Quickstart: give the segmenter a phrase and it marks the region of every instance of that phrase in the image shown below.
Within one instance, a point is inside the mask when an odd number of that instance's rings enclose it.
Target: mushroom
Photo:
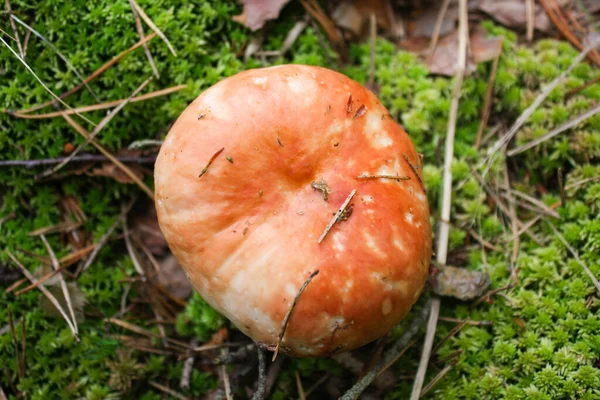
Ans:
[[[240,330],[262,346],[296,356],[324,356],[357,348],[389,332],[409,311],[424,287],[431,255],[431,230],[427,197],[420,175],[420,159],[409,137],[370,91],[342,74],[322,68],[295,64],[245,71],[213,85],[192,102],[173,125],[162,146],[155,165],[156,207],[160,226],[171,249],[200,295]]]

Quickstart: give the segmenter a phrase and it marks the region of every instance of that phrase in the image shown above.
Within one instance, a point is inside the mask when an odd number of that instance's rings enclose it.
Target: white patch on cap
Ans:
[[[388,297],[386,297],[382,304],[382,314],[385,315],[389,314],[392,310],[392,302],[390,298]]]
[[[375,240],[375,238],[365,231],[363,231],[363,237],[368,248],[378,255],[381,256],[385,257],[386,255],[378,246]]]
[[[266,84],[268,80],[268,78],[266,77],[253,77],[252,80],[255,85],[258,85],[262,87],[262,88],[266,88]]]
[[[352,280],[347,280],[345,284],[343,290],[344,293],[349,293],[351,288],[354,286],[354,281]]]
[[[345,245],[343,242],[344,236],[338,232],[337,232],[332,235],[333,247],[336,251],[341,252],[345,251]]]
[[[366,204],[369,204],[373,202],[373,196],[369,195],[364,195],[361,197],[362,201]]]
[[[345,322],[345,318],[341,316],[336,316],[338,317],[331,317],[330,320],[330,328],[329,328],[331,332],[335,332],[343,326]]]
[[[307,80],[295,79],[291,77],[287,77],[287,82],[288,86],[292,92],[299,94],[306,92],[309,92],[311,87],[315,85],[310,84],[312,81]]]
[[[407,212],[405,215],[405,221],[412,224],[413,222],[413,216],[412,212]]]
[[[381,116],[374,112],[369,112],[366,116],[366,121],[365,126],[366,132],[365,132],[372,146],[377,149],[382,148],[389,147],[393,145],[393,140],[388,134],[382,127]]]
[[[404,251],[405,249],[403,244],[399,237],[395,237],[393,240],[393,245],[399,250]]]

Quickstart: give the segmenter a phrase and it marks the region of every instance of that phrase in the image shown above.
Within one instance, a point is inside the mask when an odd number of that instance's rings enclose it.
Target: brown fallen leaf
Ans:
[[[143,246],[151,252],[151,254],[157,257],[161,257],[168,254],[168,245],[159,227],[155,208],[153,203],[149,202],[147,205],[139,207],[140,212],[134,213],[131,220],[132,231],[137,232],[139,238]]]
[[[192,295],[193,290],[185,272],[182,269],[173,255],[170,254],[159,261],[160,266],[160,270],[153,279],[155,283],[159,284],[172,296],[178,299],[184,300],[188,298]]]
[[[441,296],[447,296],[456,298],[462,300],[471,300],[481,296],[487,289],[491,283],[489,275],[479,271],[475,271],[464,268],[449,266],[432,267],[432,271],[430,274],[432,288],[435,293]]]
[[[428,8],[408,22],[409,37],[421,37],[430,38],[432,37],[442,2],[443,1],[439,1],[436,6]],[[456,23],[458,19],[458,9],[456,5],[451,3],[445,14],[440,27],[439,35],[444,36],[456,29]]]
[[[489,15],[493,19],[498,22],[511,28],[518,28],[525,29],[527,25],[527,2],[522,0],[483,0],[479,2],[478,9]],[[534,11],[534,28],[539,31],[549,33],[552,28],[552,24],[544,10],[539,4],[535,4]]]
[[[339,3],[332,13],[331,18],[338,27],[350,32],[355,36],[359,36],[362,34],[366,34],[368,21],[371,15],[374,14],[376,18],[377,26],[385,32],[389,32],[391,27],[390,20],[388,13],[388,7],[387,0],[374,0],[370,1],[350,0],[346,0]]]
[[[263,27],[266,21],[276,19],[279,15],[280,12],[283,7],[290,0],[241,0],[243,7],[243,11],[240,15],[232,17],[233,20],[247,27],[253,31],[255,31]]]
[[[441,38],[438,43],[432,56],[428,57],[429,46],[430,42],[427,38],[412,38],[401,42],[400,47],[405,50],[412,52],[427,60],[430,73],[440,75],[453,76],[456,65],[456,56],[458,49],[458,35],[457,31],[453,31],[452,33]],[[501,50],[502,37],[488,37],[484,31],[477,29],[470,34],[469,40],[470,46],[467,58],[465,74],[468,75],[475,71],[477,63],[493,60]]]
[[[121,183],[128,184],[134,184],[135,182],[128,176],[118,167],[114,164],[110,162],[104,162],[101,167],[93,169],[91,172],[87,173],[92,176],[103,176],[112,178]],[[132,164],[129,167],[138,178],[143,179],[143,173],[140,168],[136,165]]]

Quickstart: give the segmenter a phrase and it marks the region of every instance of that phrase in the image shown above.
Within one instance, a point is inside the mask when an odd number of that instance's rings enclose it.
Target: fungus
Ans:
[[[420,160],[409,136],[388,115],[373,93],[340,73],[321,68],[295,64],[247,71],[223,80],[204,92],[180,115],[163,143],[155,166],[156,205],[160,226],[170,246],[197,291],[211,305],[256,342],[295,356],[323,356],[359,347],[389,332],[409,311],[424,287],[431,255],[431,231],[427,198],[420,193],[420,180],[402,178],[417,173],[403,157]],[[327,202],[315,194],[314,182],[328,182]],[[220,148],[235,156],[235,165],[214,153]],[[348,204],[349,193],[365,200]],[[383,179],[356,179],[375,173]],[[199,180],[198,173],[209,165],[210,169]],[[314,276],[299,296],[301,287]],[[287,315],[284,333],[281,327]],[[360,105],[352,114],[353,104]],[[404,218],[410,210],[412,218]]]

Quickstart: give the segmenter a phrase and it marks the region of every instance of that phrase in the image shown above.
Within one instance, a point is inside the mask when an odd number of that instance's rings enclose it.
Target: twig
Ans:
[[[276,52],[276,56],[281,56],[285,54],[291,48],[307,25],[309,17],[306,15],[304,19],[296,22],[294,26],[288,33],[280,49]]]
[[[220,374],[223,381],[225,391],[225,395],[227,400],[233,400],[233,398],[231,388],[231,384],[228,372],[227,371],[227,365],[224,364],[219,367],[219,374]],[[223,348],[220,353],[223,354],[227,353],[227,349]]]
[[[431,61],[434,53],[438,42],[442,24],[446,13],[450,3],[450,0],[444,0],[441,6],[437,16],[428,51],[427,63],[428,65]]]
[[[408,180],[412,179],[408,176],[390,175],[386,175],[380,174],[382,175],[360,175],[356,177],[357,180],[361,180],[382,179],[390,179],[400,181],[404,180]]]
[[[107,150],[95,140],[91,139],[90,143],[105,156],[131,179],[147,194],[150,199],[154,200],[154,195],[151,189],[128,167],[117,159]],[[90,133],[70,117],[70,116],[63,112],[63,118],[82,136],[86,139],[90,138]]]
[[[265,396],[266,388],[266,360],[264,352],[259,346],[256,346],[258,354],[258,373],[257,388],[252,397],[251,400],[263,400]]]
[[[527,33],[526,35],[527,41],[531,42],[533,40],[535,21],[535,17],[534,0],[526,0],[527,13],[526,18],[527,16]]]
[[[405,154],[402,155],[417,178],[421,186],[422,190],[426,193],[427,193],[425,185],[423,180],[420,175],[417,171],[418,167],[411,162],[409,157]]]
[[[139,6],[135,0],[130,0],[131,4],[135,10],[139,15],[148,25],[166,44],[169,49],[173,55],[177,57],[177,55],[173,47],[167,38],[164,34],[153,22],[146,14],[143,9]]]
[[[337,50],[344,56],[345,50],[343,47],[343,39],[332,20],[327,15],[316,0],[299,0],[309,14],[322,26],[330,41]]]
[[[369,70],[367,87],[374,88],[375,80],[375,61],[376,49],[377,27],[377,22],[375,13],[370,13],[370,31],[370,42],[369,40],[370,53]]]
[[[155,388],[163,392],[180,400],[190,400],[190,398],[183,395],[173,390],[166,386],[160,384],[154,381],[149,380],[148,383]]]
[[[451,104],[448,125],[445,148],[441,218],[437,240],[436,261],[441,264],[446,264],[447,258],[451,211],[452,181],[452,173],[451,168],[454,155],[454,141],[462,83],[465,74],[468,36],[468,21],[467,0],[459,0],[459,23],[457,64],[455,70],[455,82]],[[440,306],[440,298],[433,298],[431,306],[431,311],[420,361],[410,399],[419,400],[428,365],[436,329]]]
[[[457,325],[453,328],[452,328],[450,332],[434,347],[431,353],[433,355],[437,354],[437,353],[442,346],[450,339],[460,332],[461,329],[469,323],[469,319],[467,318],[457,323]]]
[[[523,199],[537,207],[537,211],[541,212],[550,216],[554,218],[560,219],[560,215],[551,207],[548,206],[544,203],[538,199],[531,196],[523,192],[510,188],[508,188],[505,183],[505,186],[499,185],[499,188],[505,191],[508,198],[510,191],[510,195],[514,195]]]
[[[421,326],[427,318],[431,309],[431,300],[428,300],[421,310],[420,314],[415,317],[404,333],[393,345],[386,353],[384,356],[368,373],[338,400],[353,400],[359,396],[373,381],[382,371],[385,367],[390,365],[391,361],[398,358],[398,354],[405,350],[406,347],[419,330]]]
[[[8,326],[11,333],[13,343],[15,351],[15,356],[17,367],[17,371],[19,379],[23,379],[25,376],[24,365],[22,365],[22,358],[19,350],[18,341],[15,328],[15,324],[13,318],[11,310],[9,305],[6,306],[8,318]]]
[[[180,384],[179,385],[182,390],[187,390],[190,386],[190,380],[192,372],[195,359],[195,357],[193,354],[189,356],[191,357],[186,358],[184,364],[181,376]],[[198,344],[198,339],[195,338],[194,337],[190,343],[190,348],[195,348]]]
[[[67,157],[60,157],[56,158],[37,159],[29,160],[0,160],[0,167],[23,166],[29,169],[39,166],[56,164],[63,162],[69,158]],[[128,163],[153,164],[156,159],[156,155],[151,156],[142,157],[136,156],[115,156],[116,159],[122,162]],[[83,154],[71,158],[70,162],[89,162],[108,161],[109,159],[105,155],[89,154]]]
[[[560,192],[561,205],[565,206],[567,197],[565,189],[564,182],[563,170],[562,168],[558,168],[557,175],[558,173],[559,194]]]
[[[131,236],[129,231],[126,216],[122,220],[123,232],[127,250],[136,271],[142,278],[144,282],[146,278],[145,273],[139,259],[137,253],[134,248],[131,240]],[[122,214],[126,215],[127,211],[123,207]]]
[[[132,9],[132,13],[134,18],[136,29],[141,40],[145,40],[145,33],[138,14],[135,8],[130,0],[130,5]],[[143,45],[146,56],[154,74],[157,79],[160,77],[147,43]]]
[[[83,224],[80,222],[62,222],[60,223],[43,227],[27,233],[28,236],[37,236],[43,234],[61,232],[68,232],[72,230],[76,229]]]
[[[147,147],[159,147],[163,144],[163,140],[145,139],[141,139],[143,140],[138,140],[131,143],[127,146],[127,149],[130,150],[139,149]]]
[[[2,42],[10,51],[25,67],[34,77],[47,92],[49,93],[58,101],[70,111],[74,113],[80,117],[87,122],[94,126],[95,126],[95,123],[85,117],[71,107],[65,102],[56,95],[38,76],[25,61],[25,60],[18,55],[6,42],[1,36],[0,38],[0,42]]]
[[[6,7],[11,27],[13,31],[15,37],[13,39],[17,42],[17,46],[19,51],[19,53],[24,60],[25,57],[25,53],[21,44],[16,26],[12,18],[13,15],[12,10],[11,4],[9,0],[5,0]]]
[[[284,318],[280,331],[275,349],[273,356],[272,361],[275,361],[288,324],[291,317],[293,311],[300,297],[308,285],[317,274],[318,276],[319,270],[316,270],[308,277],[299,290],[290,307],[287,313]]]
[[[133,51],[156,37],[155,32],[150,35],[146,36],[144,40],[141,40],[128,49],[113,58],[84,79],[85,83],[89,83],[119,61],[124,57]],[[56,103],[56,100],[50,100],[50,101],[34,106],[30,108],[18,111],[19,114],[26,114],[54,104]],[[59,97],[63,99],[75,93],[83,87],[83,82],[66,92],[62,93]]]
[[[18,296],[31,290],[53,277],[59,273],[63,271],[71,265],[65,265],[56,270],[52,270],[52,271],[41,278],[35,283],[33,283],[24,288],[19,290],[15,292],[15,296]],[[25,279],[25,283],[27,281],[26,277]],[[7,291],[5,292],[8,292],[8,288]]]
[[[9,113],[9,115],[20,118],[29,119],[43,119],[60,117],[64,115],[68,115],[77,114],[106,109],[115,107],[122,103],[125,99],[121,99],[93,105],[80,107],[74,109],[64,110],[41,114],[30,114],[19,111],[11,112],[13,111],[4,110],[5,113]],[[187,87],[187,85],[180,85],[152,92],[132,98],[129,102],[133,103],[143,101],[173,93],[181,90]]]
[[[71,320],[75,329],[75,333],[78,334],[78,326],[75,314],[72,303],[71,296],[68,289],[67,285],[62,272],[58,272],[61,270],[58,260],[52,248],[43,233],[40,237],[46,248],[51,260],[53,269],[58,273],[58,277],[62,292],[69,312],[71,317]]]
[[[437,319],[440,321],[456,323],[459,323],[465,320],[467,325],[482,326],[490,326],[494,324],[493,321],[484,320],[478,321],[480,320],[472,320],[468,318],[464,320],[461,320],[456,318],[446,317],[441,316]]]
[[[324,231],[320,237],[318,241],[319,244],[322,243],[326,236],[332,228],[334,224],[338,221],[338,219],[342,213],[346,210],[346,208],[356,193],[356,189],[353,189],[351,193],[348,196],[342,205],[338,210],[332,219],[326,227]]]
[[[570,120],[556,128],[546,134],[527,143],[521,145],[507,152],[507,156],[513,156],[519,154],[536,146],[571,128],[584,121],[596,114],[600,112],[600,103],[594,107]]]
[[[201,178],[208,170],[208,169],[213,162],[216,158],[224,149],[224,147],[219,150],[211,157],[206,165],[202,170],[198,176],[198,178]]]
[[[306,396],[305,395],[304,390],[298,371],[295,371],[295,376],[297,388],[299,396],[299,400],[306,400]]]
[[[580,258],[578,254],[570,245],[563,236],[555,227],[549,220],[544,220],[551,228],[555,234],[567,249],[580,265],[584,270],[589,277],[596,288],[597,291],[600,295],[600,283],[593,273],[589,268]]]
[[[434,386],[440,380],[457,364],[454,362],[452,362],[439,372],[423,389],[419,398],[421,398],[425,396]]]
[[[570,184],[565,186],[565,190],[569,190],[573,189],[577,187],[593,181],[600,180],[600,176],[595,176],[593,177],[587,178]]]
[[[494,84],[501,55],[503,43],[503,40],[501,40],[499,45],[500,49],[493,62],[486,90],[483,108],[482,109],[480,122],[476,138],[475,147],[477,150],[480,146],[483,133],[484,130],[487,126],[490,114],[493,92]]]
[[[481,246],[497,252],[502,252],[503,250],[497,246],[494,245],[477,234],[474,230],[469,228],[467,231],[470,235],[472,237],[479,243],[481,244]]]
[[[600,82],[600,76],[597,76],[584,84],[570,90],[566,93],[565,97],[569,97],[576,94],[589,87],[599,82]]]
[[[78,343],[79,342],[79,338],[76,332],[76,328],[75,327],[61,305],[52,293],[46,289],[43,285],[39,285],[38,288],[58,310],[65,320],[73,335]],[[21,271],[32,283],[36,283],[37,279],[23,266],[9,250],[5,250],[7,254],[11,259],[17,266]]]
[[[136,96],[150,82],[151,78],[149,78],[134,90],[130,97],[129,97],[112,110],[109,114],[105,116],[90,134],[88,138],[82,143],[63,161],[57,165],[47,170],[36,176],[36,180],[50,175],[56,172],[66,165],[73,158],[98,135],[98,134],[113,118],[118,112],[130,102],[132,98]]]
[[[33,28],[20,19],[14,15],[11,15],[11,19],[14,20],[24,27],[39,38],[50,47],[67,66],[79,79],[94,98],[98,103],[100,100],[99,98],[85,80],[81,74],[63,54],[45,37]]]

